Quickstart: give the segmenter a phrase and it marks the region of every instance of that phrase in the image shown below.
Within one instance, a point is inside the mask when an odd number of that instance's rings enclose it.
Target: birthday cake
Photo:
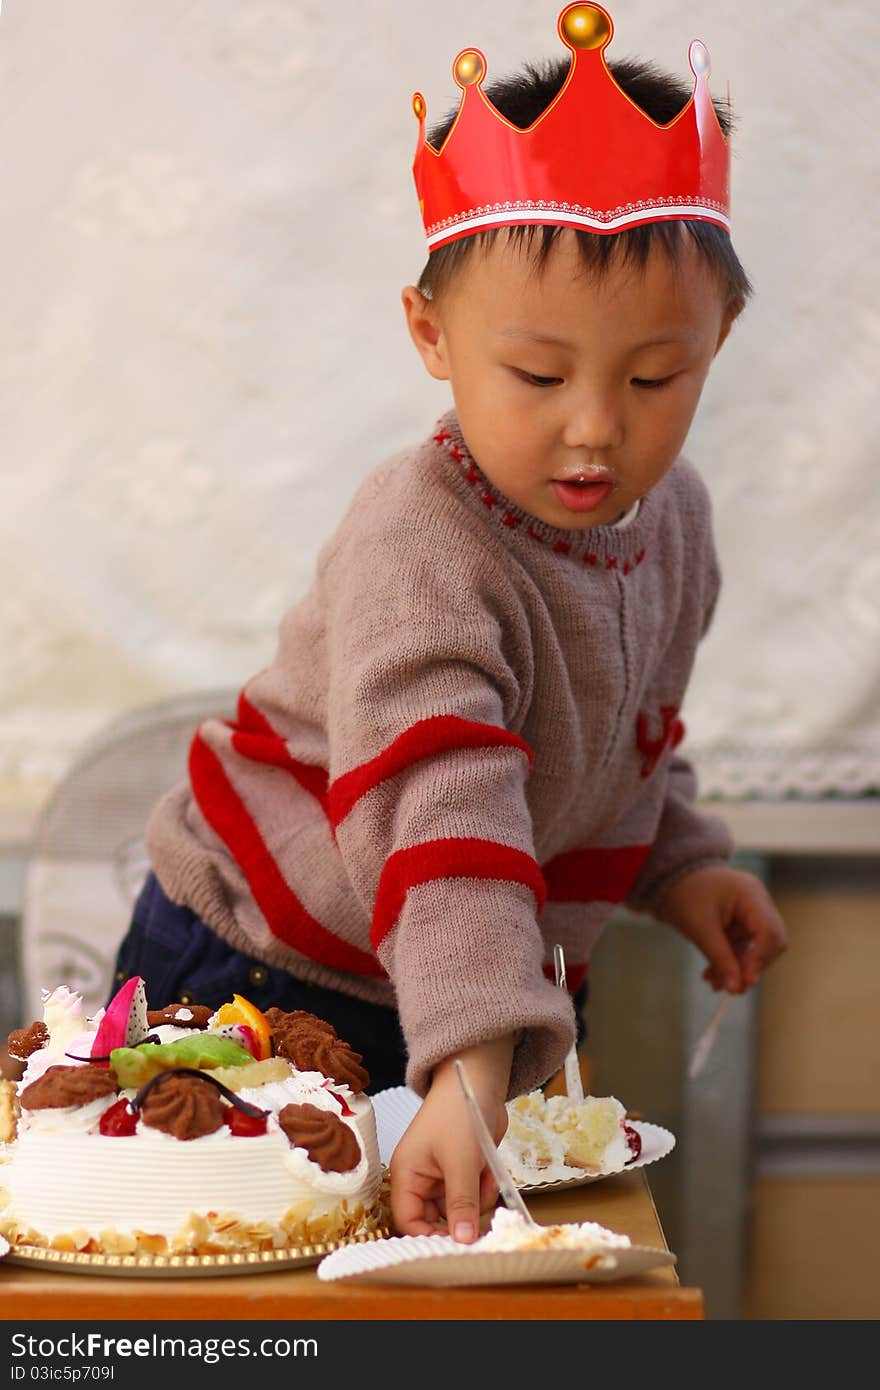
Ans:
[[[136,976],[125,983],[105,1010],[86,1020],[80,996],[63,987],[44,995],[44,1019],[10,1035],[8,1052],[26,1063],[22,1081],[1,1083],[0,1126],[0,1231],[13,1247],[43,1247],[94,1254],[213,1254],[273,1250],[344,1239],[381,1228],[388,1215],[372,1103],[363,1092],[370,1080],[359,1057],[328,1023],[303,1011],[260,1010],[239,995],[216,1011],[193,1004],[148,1011],[143,982]]]
[[[499,1146],[501,1155],[513,1178],[520,1185],[560,1181],[586,1174],[601,1175],[619,1171],[640,1155],[641,1141],[638,1131],[628,1124],[624,1105],[614,1097],[586,1096],[581,1102],[562,1095],[546,1097],[539,1090],[515,1099],[508,1104],[508,1129]]]

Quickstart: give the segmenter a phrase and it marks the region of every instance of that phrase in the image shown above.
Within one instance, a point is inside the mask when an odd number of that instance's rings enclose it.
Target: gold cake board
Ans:
[[[317,1264],[325,1256],[342,1247],[386,1238],[391,1232],[385,1227],[332,1241],[285,1247],[268,1251],[247,1251],[207,1255],[185,1254],[118,1254],[88,1253],[22,1246],[13,1247],[5,1257],[4,1263],[79,1274],[119,1277],[150,1277],[177,1278],[262,1273]]]

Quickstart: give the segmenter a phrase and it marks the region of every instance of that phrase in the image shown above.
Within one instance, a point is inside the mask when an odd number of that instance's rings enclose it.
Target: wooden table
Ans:
[[[646,1320],[703,1318],[703,1299],[699,1289],[681,1287],[673,1267],[660,1268],[633,1279],[603,1285],[503,1286],[450,1289],[392,1287],[320,1282],[312,1268],[254,1275],[192,1279],[116,1278],[33,1270],[0,1262],[0,1304],[3,1319],[190,1320],[194,1319],[401,1320],[538,1320],[557,1319]],[[578,1188],[533,1196],[528,1205],[542,1224],[591,1220],[628,1235],[634,1243],[665,1248],[665,1241],[643,1169]]]

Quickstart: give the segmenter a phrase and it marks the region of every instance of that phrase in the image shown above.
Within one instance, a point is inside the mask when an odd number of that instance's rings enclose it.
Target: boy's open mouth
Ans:
[[[564,481],[553,480],[552,484],[556,497],[567,510],[580,513],[589,512],[598,508],[612,492],[614,485],[612,481],[606,478],[595,480],[588,479]]]

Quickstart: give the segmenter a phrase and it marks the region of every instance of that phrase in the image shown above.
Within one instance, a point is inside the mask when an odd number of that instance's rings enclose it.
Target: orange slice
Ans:
[[[266,1016],[254,1005],[240,994],[234,994],[232,1002],[224,1003],[217,1013],[216,1020],[217,1024],[240,1024],[249,1026],[253,1031],[259,1047],[258,1061],[272,1057],[271,1029]]]

